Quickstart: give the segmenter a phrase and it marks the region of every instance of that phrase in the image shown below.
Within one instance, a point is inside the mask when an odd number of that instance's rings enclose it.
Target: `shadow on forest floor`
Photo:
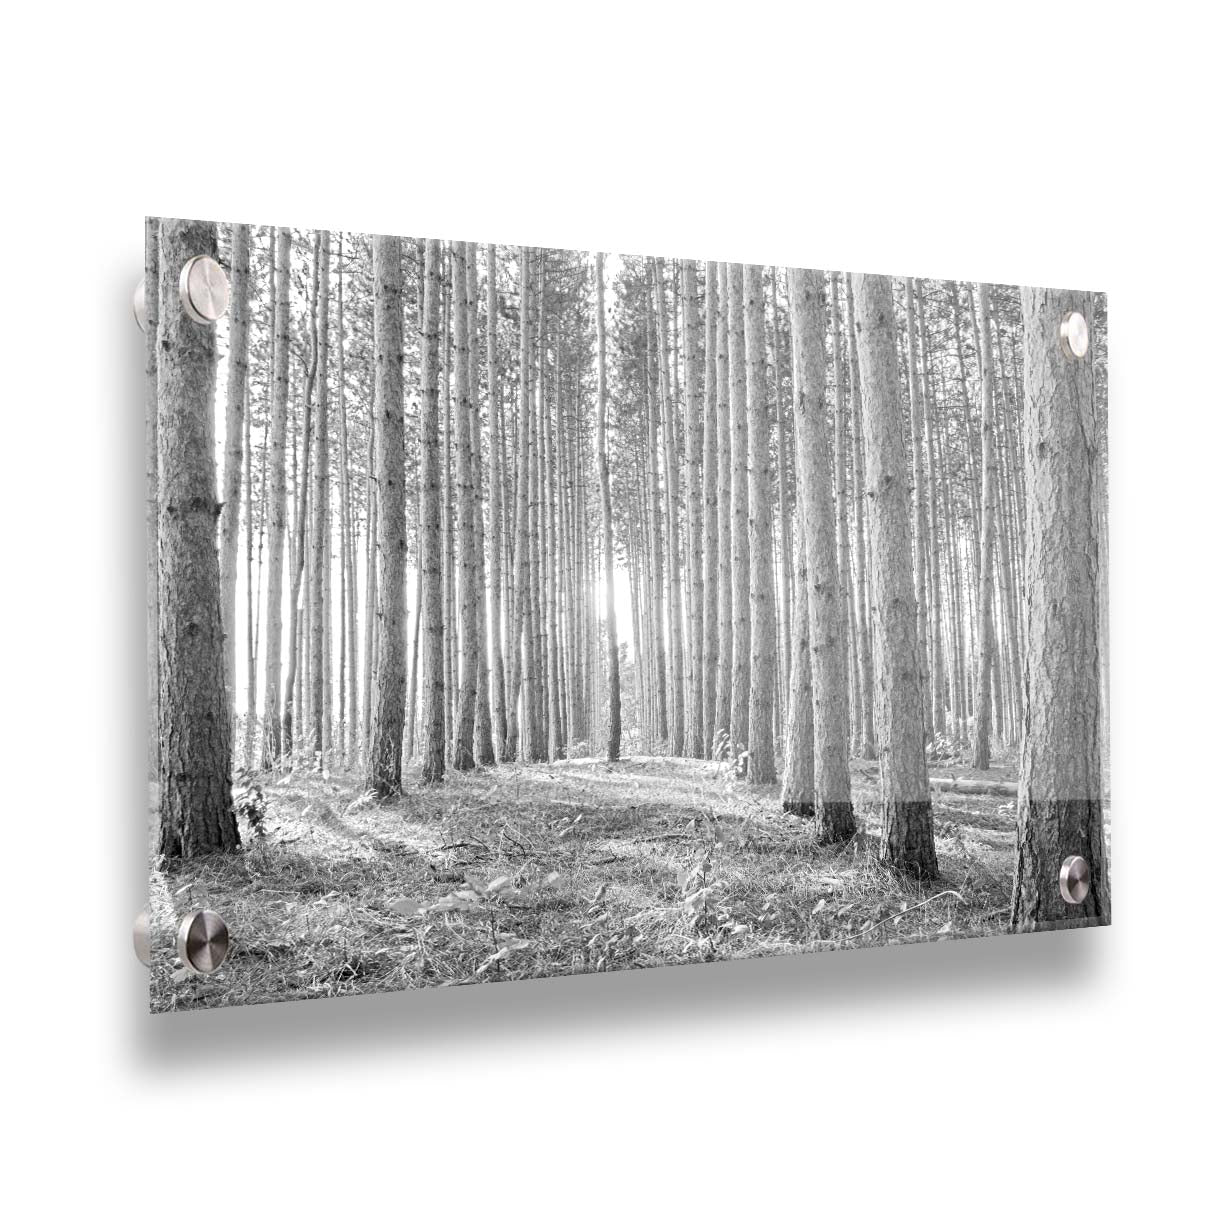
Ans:
[[[242,853],[153,868],[149,903],[154,939],[150,1009],[162,1011],[633,968],[1000,933],[1006,929],[1014,841],[1014,798],[935,792],[933,813],[942,879],[923,887],[884,868],[878,860],[878,779],[871,763],[854,762],[853,781],[860,833],[835,849],[817,845],[810,822],[780,812],[778,786],[755,786],[734,778],[723,764],[663,757],[636,757],[612,765],[590,758],[451,774],[440,787],[412,787],[394,803],[376,804],[358,777],[301,771],[262,782],[268,809],[258,832],[244,826]],[[174,956],[175,916],[203,906],[223,914],[231,930],[231,958],[210,978],[187,974]],[[996,769],[989,776],[1014,780],[1014,773]]]

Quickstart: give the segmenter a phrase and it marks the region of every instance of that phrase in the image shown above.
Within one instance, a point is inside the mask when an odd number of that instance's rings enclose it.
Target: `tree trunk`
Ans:
[[[507,760],[507,723],[505,667],[502,643],[503,551],[503,471],[501,457],[502,428],[497,339],[498,309],[496,246],[489,244],[486,249],[487,305],[486,336],[489,431],[490,508],[489,521],[489,621],[491,709],[495,757],[500,762]]]
[[[795,432],[796,466],[803,518],[807,565],[806,585],[808,608],[814,738],[814,813],[820,842],[840,842],[853,836],[856,828],[851,798],[845,599],[838,575],[838,533],[829,460],[825,370],[824,276],[821,272],[791,269],[789,276],[792,323],[800,381],[795,393]]]
[[[1061,345],[1060,326],[1067,313],[1078,310],[1093,327],[1092,302],[1089,294],[1021,287],[1021,305],[1024,328],[1024,448],[1027,477],[1025,570],[1028,585],[1023,739],[1021,748],[1016,869],[1011,918],[1016,929],[1046,929],[1069,925],[1110,923],[1111,901],[1101,799],[1101,736],[1097,492],[1100,471],[1094,451],[1098,437],[1090,354],[1078,359]],[[1058,878],[1063,861],[1073,855],[1084,857],[1090,868],[1090,889],[1081,905],[1068,904],[1061,895]]]
[[[751,636],[750,601],[748,431],[744,325],[744,270],[741,264],[729,264],[727,276],[727,296],[731,489],[732,670],[730,708],[730,755],[739,773],[745,773],[748,740]]]
[[[406,559],[407,555],[404,456],[403,373],[403,288],[402,243],[399,238],[375,236],[373,240],[375,391],[375,463],[380,502],[377,541],[377,651],[373,723],[368,753],[368,787],[383,799],[402,791],[402,756],[406,679]]]
[[[289,385],[290,268],[290,231],[280,227],[275,234],[275,279],[273,318],[273,374],[270,410],[270,450],[268,483],[265,494],[268,508],[268,579],[265,644],[263,769],[278,767],[281,758],[280,693],[282,662],[282,633],[284,557],[286,533],[286,437]]]
[[[974,767],[983,770],[989,768],[991,748],[991,677],[994,664],[995,638],[993,611],[995,523],[997,497],[997,453],[995,437],[994,380],[992,347],[989,341],[989,287],[981,283],[978,294],[982,409],[982,474],[980,567],[978,577],[978,615],[979,621],[976,690]]]
[[[683,342],[686,431],[687,559],[689,582],[687,672],[686,756],[701,757],[705,756],[704,699],[705,649],[703,635],[703,623],[705,591],[702,561],[703,508],[702,471],[703,427],[699,391],[698,316],[695,262],[686,259],[682,264],[683,315],[684,338]]]
[[[604,257],[601,251],[596,256],[595,276],[596,281],[597,394],[596,449],[600,487],[604,564],[605,606],[609,708],[607,757],[610,763],[619,759],[621,738],[621,709],[619,645],[616,623],[612,505],[606,429],[607,404]]]
[[[649,572],[651,587],[652,666],[657,714],[656,731],[660,747],[665,751],[667,745],[669,700],[668,696],[664,618],[663,550],[666,530],[660,505],[658,470],[658,434],[659,424],[656,391],[662,384],[662,378],[656,376],[657,368],[666,359],[658,355],[651,297],[648,288],[646,304],[646,381],[648,480],[648,530]],[[654,270],[651,262],[649,276]]]
[[[717,676],[719,657],[719,626],[720,604],[719,579],[720,553],[719,531],[718,368],[718,317],[719,301],[717,264],[709,260],[705,266],[705,356],[703,453],[702,476],[703,480],[704,598],[702,635],[704,650],[702,690],[704,702],[702,720],[704,736],[698,755],[708,758],[714,755],[713,744],[717,729]]]
[[[717,287],[716,385],[718,425],[718,664],[716,688],[714,729],[711,739],[714,754],[719,760],[729,754],[731,720],[733,659],[733,629],[732,458],[732,437],[729,388],[728,265],[720,262],[718,266]]]
[[[668,590],[667,606],[670,725],[670,752],[677,757],[685,752],[685,705],[682,580],[680,558],[680,518],[679,465],[675,416],[676,406],[671,387],[666,295],[664,277],[665,260],[656,258],[655,263],[656,312],[658,328],[658,364],[660,420],[663,431],[666,523],[664,534],[667,562]]]
[[[159,618],[158,529],[159,507],[158,416],[158,342],[160,282],[159,260],[160,224],[157,218],[145,218],[144,301],[146,317],[145,354],[146,534],[146,669],[148,716],[147,732],[148,738],[147,768],[150,779],[159,778]]]
[[[236,711],[236,586],[243,464],[243,416],[248,368],[250,230],[248,225],[236,224],[232,227],[230,260],[231,294],[229,314],[229,341],[227,367],[224,468],[221,488],[220,561],[222,628],[224,636],[224,666],[227,708],[233,721]]]
[[[744,265],[744,320],[746,337],[748,437],[751,671],[749,709],[747,775],[749,781],[761,783],[776,782],[773,723],[774,717],[776,658],[775,598],[773,580],[772,520],[772,491],[770,469],[770,414],[766,391],[766,353],[762,272],[759,265]]]
[[[867,519],[863,441],[863,414],[853,284],[852,279],[847,279],[847,363],[850,385],[849,398],[851,421],[851,458],[853,469],[853,498],[855,510],[855,529],[854,552],[856,575],[856,620],[859,634],[858,651],[863,728],[862,755],[866,760],[875,760],[878,754],[875,701],[876,693],[873,630],[868,613],[873,597],[870,592],[871,568],[866,545]]]
[[[330,658],[325,646],[327,567],[330,550],[329,448],[328,397],[330,246],[330,232],[322,231],[320,247],[318,338],[318,370],[315,387],[317,396],[314,464],[312,545],[313,587],[311,594],[310,674],[311,684],[310,713],[310,745],[318,768],[324,768],[327,733],[326,678],[330,670]]]
[[[937,877],[938,871],[925,752],[908,495],[909,468],[898,372],[896,322],[890,281],[887,277],[854,274],[853,281],[865,424],[865,470],[872,564],[872,599],[878,646],[878,708],[881,736],[882,859],[922,879]]]
[[[913,537],[920,681],[923,697],[924,721],[924,743],[934,721],[930,688],[928,605],[928,530],[923,451],[925,420],[922,391],[919,379],[918,344],[914,304],[913,279],[907,278],[905,288],[907,351],[907,374],[910,409],[913,517]]]
[[[441,284],[441,249],[438,240],[426,241],[422,331],[423,349],[421,364],[421,450],[419,548],[422,587],[421,598],[422,781],[426,783],[440,782],[444,776],[446,748],[442,570],[442,532],[440,514],[439,425],[439,323]]]
[[[781,793],[782,810],[805,819],[811,819],[815,813],[813,734],[814,726],[811,675],[812,656],[810,649],[808,614],[808,598],[797,599],[792,620],[793,641],[791,653],[790,690],[785,736],[784,766]],[[804,522],[801,515],[798,522],[799,551],[796,572],[799,590],[805,593],[808,579]],[[796,396],[796,410],[800,406]]]
[[[476,642],[476,702],[474,724],[474,754],[478,764],[488,766],[496,763],[490,704],[490,678],[488,645],[489,617],[486,600],[484,501],[485,486],[482,453],[482,429],[479,399],[479,281],[477,245],[468,242],[466,252],[469,325],[469,384],[471,403],[471,429],[473,491],[472,516],[477,623]]]
[[[179,277],[184,264],[195,255],[216,256],[216,233],[213,224],[163,219],[160,230],[158,325],[158,590],[160,659],[159,688],[159,789],[160,821],[159,852],[167,858],[191,857],[238,848],[239,840],[230,787],[233,710],[226,698],[217,532],[218,505],[214,454],[215,328],[191,321],[179,299]]]
[[[946,730],[947,685],[943,639],[943,607],[942,590],[943,578],[940,571],[940,540],[934,434],[936,407],[931,388],[929,343],[921,280],[916,287],[918,331],[921,348],[921,389],[927,410],[925,414],[926,488],[930,545],[931,637],[931,660],[930,669],[932,697],[933,731],[942,735]]]
[[[452,314],[455,350],[455,438],[457,510],[457,544],[459,568],[458,605],[458,698],[452,757],[453,768],[465,771],[475,767],[474,734],[478,662],[478,601],[480,597],[475,564],[474,495],[472,463],[470,356],[467,262],[466,244],[454,243],[451,257],[452,281]]]

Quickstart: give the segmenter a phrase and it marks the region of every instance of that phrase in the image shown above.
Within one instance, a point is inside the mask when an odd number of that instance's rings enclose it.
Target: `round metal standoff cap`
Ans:
[[[147,333],[148,327],[148,316],[146,307],[145,280],[143,276],[137,283],[133,295],[133,313],[137,324],[142,333]]]
[[[198,910],[188,914],[182,921],[177,932],[177,946],[178,954],[184,965],[202,974],[209,974],[218,970],[228,956],[229,940],[228,928],[221,916],[210,910]]]
[[[132,936],[135,953],[140,961],[146,966],[150,966],[150,920],[148,910],[144,909],[138,914],[133,925]]]
[[[1082,856],[1072,855],[1064,861],[1060,870],[1059,883],[1061,895],[1068,904],[1075,905],[1082,904],[1089,891],[1091,880],[1091,870],[1087,861]]]
[[[181,300],[187,315],[199,324],[214,324],[227,313],[229,302],[229,284],[224,271],[216,261],[208,256],[195,256],[183,266],[179,287]]]
[[[1077,359],[1082,358],[1087,354],[1089,346],[1089,331],[1087,322],[1083,314],[1077,311],[1073,311],[1066,314],[1060,325],[1060,343],[1065,356]]]

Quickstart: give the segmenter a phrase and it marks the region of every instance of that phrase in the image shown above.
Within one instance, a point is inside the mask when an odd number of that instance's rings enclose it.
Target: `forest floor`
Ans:
[[[592,758],[455,773],[437,788],[411,785],[398,801],[377,805],[358,776],[304,771],[260,779],[267,811],[256,829],[240,818],[242,853],[187,861],[168,870],[154,862],[150,898],[153,950],[151,1010],[162,1011],[398,990],[1002,933],[1008,924],[1016,800],[1003,795],[933,791],[936,840],[942,879],[921,886],[886,869],[878,862],[878,778],[875,763],[853,762],[854,797],[861,830],[852,842],[833,848],[816,845],[811,823],[780,811],[779,786],[755,786],[735,778],[725,764],[641,755],[612,765]],[[174,954],[175,915],[207,907],[224,916],[231,934],[230,956],[218,973],[202,977],[182,968]],[[1007,764],[984,773],[932,764],[932,778],[1016,779]]]

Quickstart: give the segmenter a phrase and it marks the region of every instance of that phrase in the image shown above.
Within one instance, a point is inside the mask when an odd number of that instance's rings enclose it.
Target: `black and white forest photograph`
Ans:
[[[149,217],[135,308],[145,342],[150,1010],[165,1012],[1021,933],[1110,923],[1107,306],[1103,292],[343,232]]]

